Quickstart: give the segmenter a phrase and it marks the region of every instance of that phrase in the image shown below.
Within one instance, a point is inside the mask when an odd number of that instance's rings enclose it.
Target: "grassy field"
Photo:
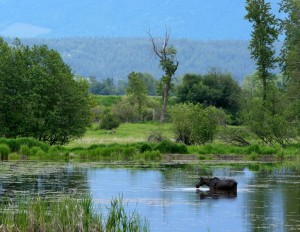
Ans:
[[[120,143],[120,144],[136,142],[142,142],[146,141],[151,134],[156,133],[162,133],[162,135],[168,139],[174,139],[174,133],[171,123],[166,123],[162,124],[158,122],[152,123],[124,123],[120,125],[120,127],[115,130],[115,134],[113,131],[108,131],[97,129],[96,125],[90,128],[83,137],[70,143],[69,143],[67,147],[87,147],[94,144],[103,144]]]

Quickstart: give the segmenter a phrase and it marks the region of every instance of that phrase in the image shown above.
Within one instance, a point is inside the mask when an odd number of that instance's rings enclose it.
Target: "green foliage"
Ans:
[[[140,153],[143,153],[147,151],[152,151],[152,147],[147,143],[142,143],[142,144],[139,149]]]
[[[30,156],[32,154],[31,150],[28,145],[24,144],[25,145],[21,145],[20,149],[20,153],[24,156]]]
[[[170,153],[173,154],[177,154],[175,153],[182,154],[187,154],[188,152],[187,147],[183,144],[178,144],[168,140],[165,140],[159,143],[159,144],[155,146],[153,150],[157,150],[164,154]]]
[[[15,153],[10,153],[8,156],[8,160],[21,160],[21,156],[18,154],[14,152]]]
[[[279,3],[280,7],[280,11],[284,13],[285,18],[281,22],[281,26],[283,30],[285,35],[284,39],[284,43],[281,52],[281,63],[282,71],[287,78],[293,78],[297,72],[299,75],[299,68],[298,70],[299,65],[300,55],[299,47],[300,43],[300,34],[299,30],[300,24],[300,2],[296,0],[283,0]]]
[[[156,96],[157,94],[157,90],[156,90],[158,82],[150,73],[144,73],[138,72],[137,74],[139,78],[143,80],[145,84],[147,90],[147,94],[151,96]]]
[[[253,152],[249,154],[248,157],[249,160],[254,161],[258,160],[258,154],[254,152]]]
[[[89,76],[89,90],[92,94],[99,95],[115,95],[124,94],[125,90],[124,86],[121,86],[124,88],[118,88],[115,86],[113,78],[107,78],[99,82],[95,76],[91,76],[90,78]]]
[[[122,197],[117,198],[119,199],[112,199],[110,206],[111,207],[108,207],[109,212],[107,217],[107,221],[105,226],[105,230],[108,231],[117,231],[132,232],[149,231],[148,224],[146,220],[142,221],[141,220],[140,216],[134,210],[131,214],[129,211],[129,213],[125,211],[124,205]]]
[[[267,99],[264,101],[259,98],[255,97],[249,97],[244,105],[243,112],[243,120],[250,130],[252,132],[264,143],[274,145],[278,144],[282,145],[291,143],[297,136],[298,121],[294,114],[292,113],[294,110],[289,107],[289,103],[286,97],[285,93],[280,90],[273,87],[269,93]]]
[[[270,13],[271,7],[270,3],[266,3],[265,0],[246,0],[246,7],[247,13],[244,18],[253,24],[253,30],[251,36],[252,36],[249,47],[251,54],[251,56],[256,62],[257,67],[259,76],[262,81],[263,91],[263,99],[265,102],[267,95],[267,82],[274,75],[271,75],[270,70],[274,68],[278,58],[275,58],[275,54],[274,43],[278,38],[280,31],[278,27],[278,19],[276,19],[274,15]]]
[[[90,108],[87,82],[82,79],[74,80],[74,75],[71,71],[68,65],[64,63],[60,55],[55,51],[50,49],[46,46],[34,46],[31,48],[15,42],[15,46],[9,46],[0,38],[0,50],[1,54],[0,61],[0,109],[0,136],[12,138],[19,137],[33,137],[51,144],[63,144],[75,138],[82,136],[90,122]]]
[[[166,140],[166,139],[163,134],[161,130],[155,130],[157,131],[152,131],[148,137],[147,141],[149,142],[153,142],[156,143],[161,142],[165,140]]]
[[[223,124],[226,118],[226,114],[221,110],[211,107],[204,108],[200,105],[186,104],[179,104],[172,107],[170,111],[171,118],[174,128],[175,128],[176,140],[184,143],[188,145],[195,144],[203,144],[213,140],[217,132],[218,125]]]
[[[250,138],[253,137],[248,129],[244,127],[234,127],[224,126],[222,127],[221,127],[218,133],[218,137],[223,141],[229,144],[235,145],[238,146],[245,146],[250,145]]]
[[[281,67],[284,77],[286,81],[287,88],[287,92],[290,102],[289,106],[291,114],[294,116],[294,119],[297,119],[297,124],[298,129],[300,124],[299,116],[300,110],[300,93],[299,95],[300,82],[300,34],[299,30],[300,26],[300,2],[296,0],[282,0],[280,4],[280,9],[284,14],[284,18],[281,22],[281,26],[285,34],[283,46],[281,50]]]
[[[60,197],[55,201],[49,201],[49,199],[39,197],[33,198],[20,197],[18,203],[10,202],[9,207],[3,206],[0,213],[1,219],[1,231],[98,231],[102,232],[107,231],[134,231],[138,232],[143,231],[149,231],[149,225],[146,219],[142,220],[138,213],[135,211],[131,212],[125,210],[127,205],[123,203],[122,197],[116,198],[111,200],[111,205],[107,209],[107,216],[106,218],[94,208],[91,197],[87,196],[81,199],[77,199],[68,197]]]
[[[156,55],[160,60],[160,66],[162,70],[163,72],[164,70],[164,75],[161,77],[159,85],[159,92],[161,92],[163,100],[162,109],[160,117],[160,121],[163,122],[166,120],[166,114],[169,98],[170,92],[173,87],[173,83],[174,75],[178,67],[179,63],[180,62],[176,61],[176,56],[177,52],[173,45],[172,45],[168,47],[169,37],[170,36],[168,31],[166,31],[164,41],[162,45],[162,49],[158,49],[155,43],[153,38],[150,33],[148,33],[150,37],[152,44],[153,50]]]
[[[113,107],[112,112],[119,118],[121,122],[136,122],[139,120],[139,116],[138,111],[136,106],[131,104],[130,101],[126,98],[125,98]]]
[[[10,148],[12,152],[16,152],[19,151],[22,145],[26,145],[31,148],[32,147],[38,147],[42,149],[43,151],[47,152],[50,147],[49,144],[36,140],[38,139],[30,138],[20,138],[12,139],[4,138],[0,138],[0,143],[7,144]]]
[[[8,145],[6,144],[0,144],[0,150],[1,160],[7,160],[8,156],[11,151]]]
[[[160,151],[156,150],[154,151],[147,151],[142,154],[145,160],[148,161],[156,161],[156,162],[161,160],[162,159],[162,155],[161,155]]]
[[[102,118],[100,124],[100,128],[102,129],[109,130],[116,129],[118,126],[119,128],[120,122],[119,120],[115,115],[111,114],[105,114]]]
[[[138,111],[140,120],[142,119],[142,112],[143,108],[146,104],[147,100],[147,93],[146,86],[144,82],[141,78],[139,78],[138,74],[134,72],[131,72],[128,77],[128,86],[126,90],[126,94],[130,103],[137,106]]]
[[[189,74],[184,74],[182,82],[177,88],[177,101],[181,103],[199,103],[204,106],[213,106],[224,109],[225,111],[233,116],[235,119],[240,108],[240,103],[241,89],[236,81],[234,81],[230,74],[225,74],[219,73],[213,70],[211,72],[205,75]]]

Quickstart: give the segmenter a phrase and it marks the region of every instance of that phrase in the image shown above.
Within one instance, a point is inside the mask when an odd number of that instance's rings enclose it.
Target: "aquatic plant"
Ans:
[[[67,232],[76,231],[80,232],[87,231],[97,231],[101,232],[108,231],[148,231],[149,226],[146,220],[141,222],[139,214],[135,212],[131,213],[125,211],[125,208],[121,197],[111,200],[111,205],[108,209],[107,219],[104,218],[101,212],[96,210],[90,196],[86,196],[81,199],[77,199],[68,197],[62,197],[53,201],[49,201],[49,199],[39,197],[28,199],[25,197],[19,197],[17,201],[11,202],[7,205],[3,205],[0,214],[0,232],[27,231],[63,231]]]
[[[149,226],[147,221],[141,221],[139,214],[135,212],[129,213],[125,210],[122,197],[112,199],[110,206],[109,208],[108,206],[109,213],[107,217],[106,227],[106,231],[115,231],[130,232],[149,231]]]
[[[7,159],[9,152],[10,154],[10,149],[8,145],[4,144],[0,144],[0,152],[1,160]]]

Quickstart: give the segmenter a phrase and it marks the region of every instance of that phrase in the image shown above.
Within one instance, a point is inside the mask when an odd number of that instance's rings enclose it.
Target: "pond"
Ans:
[[[91,194],[95,205],[109,205],[112,198],[122,197],[128,211],[136,210],[143,217],[147,218],[150,224],[150,231],[287,231],[300,231],[300,168],[284,166],[264,165],[192,165],[181,167],[141,168],[130,168],[106,166],[95,167],[94,165],[80,164],[38,163],[31,162],[8,163],[0,163],[0,193],[9,192],[34,195],[39,194],[55,200],[59,194],[75,194],[80,193]],[[234,178],[238,183],[237,197],[222,197],[214,198],[201,196],[194,187],[198,180],[198,176],[216,176],[224,178]],[[209,190],[205,187],[201,188],[202,191]]]

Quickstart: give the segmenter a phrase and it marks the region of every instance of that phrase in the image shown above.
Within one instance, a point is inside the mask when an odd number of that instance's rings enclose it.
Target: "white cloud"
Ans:
[[[51,32],[51,29],[43,27],[41,27],[30,24],[18,22],[16,23],[11,24],[1,31],[0,32],[1,36],[14,37],[26,38],[35,37],[41,35],[46,34]]]

